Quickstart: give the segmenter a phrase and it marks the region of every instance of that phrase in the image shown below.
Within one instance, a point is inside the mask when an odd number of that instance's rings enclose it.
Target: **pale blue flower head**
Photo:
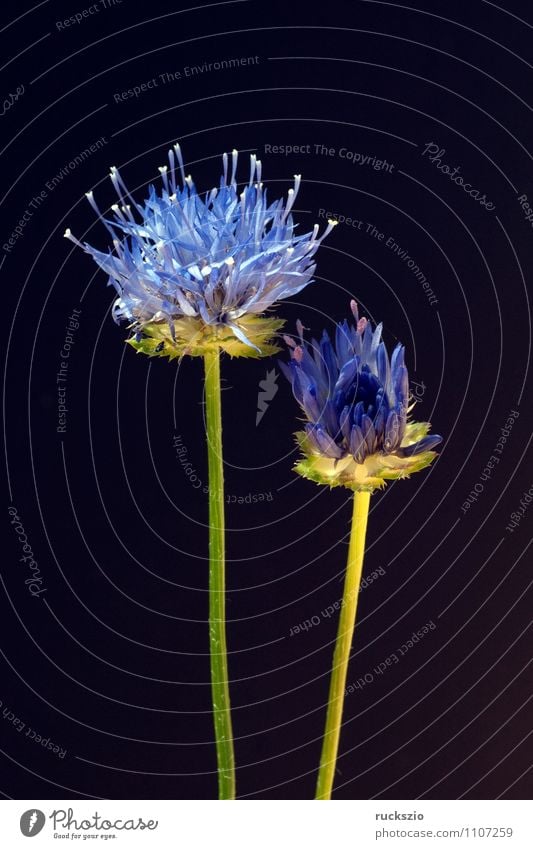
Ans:
[[[112,217],[102,215],[90,191],[87,197],[112,237],[112,245],[106,253],[79,241],[67,230],[65,235],[86,251],[107,274],[118,295],[113,307],[114,320],[127,320],[134,332],[133,342],[148,353],[155,353],[164,341],[162,354],[198,353],[215,344],[235,354],[269,353],[272,346],[264,343],[280,323],[267,318],[265,326],[257,318],[277,302],[300,292],[312,279],[316,267],[313,258],[322,240],[336,223],[331,221],[320,237],[317,224],[311,232],[296,236],[292,211],[302,179],[297,174],[286,198],[269,203],[261,178],[261,163],[254,154],[250,158],[249,182],[239,191],[236,179],[238,153],[223,154],[223,171],[219,186],[200,196],[190,176],[186,176],[180,147],[177,143],[168,153],[168,164],[160,168],[161,185],[158,190],[151,184],[144,205],[132,198],[117,168],[111,168],[111,177],[119,202],[111,207]]]

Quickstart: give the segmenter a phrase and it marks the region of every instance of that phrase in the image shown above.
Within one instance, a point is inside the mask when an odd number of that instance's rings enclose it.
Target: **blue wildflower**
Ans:
[[[296,294],[312,280],[315,269],[312,259],[321,241],[337,222],[330,222],[322,236],[318,236],[318,225],[309,233],[296,237],[292,211],[302,179],[298,174],[285,202],[281,199],[268,204],[266,191],[261,180],[261,162],[252,154],[248,185],[239,193],[236,178],[238,154],[234,149],[231,159],[231,172],[228,178],[229,156],[224,152],[221,185],[200,197],[190,176],[186,176],[180,147],[177,143],[168,153],[169,164],[160,168],[162,184],[160,192],[150,185],[145,204],[138,204],[129,192],[118,170],[111,168],[111,179],[120,201],[112,206],[112,220],[101,214],[91,192],[86,196],[113,239],[113,248],[104,253],[86,243],[82,244],[67,229],[65,236],[83,248],[107,274],[118,295],[113,307],[115,321],[127,320],[133,332],[131,343],[141,351],[171,356],[186,353],[201,354],[214,345],[236,355],[261,355],[269,337],[282,323],[274,319],[259,319],[275,302]]]
[[[357,304],[352,300],[351,306],[356,326],[345,321],[337,325],[334,344],[325,330],[320,341],[304,342],[302,324],[298,323],[299,345],[293,338],[285,337],[291,356],[289,364],[280,363],[292,386],[294,395],[307,419],[304,431],[296,435],[305,458],[295,466],[299,473],[317,482],[345,486],[355,490],[371,490],[384,486],[386,480],[404,477],[429,465],[436,455],[432,449],[443,440],[439,435],[428,435],[430,424],[409,421],[411,409],[408,374],[404,359],[404,347],[398,343],[390,358],[381,339],[382,324],[373,329],[367,318],[359,318]]]

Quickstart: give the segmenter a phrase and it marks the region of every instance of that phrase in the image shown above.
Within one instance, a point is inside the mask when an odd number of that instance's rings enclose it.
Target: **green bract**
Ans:
[[[137,352],[172,359],[184,356],[202,356],[211,351],[224,351],[232,357],[240,357],[257,358],[269,356],[280,350],[273,339],[285,322],[281,319],[247,315],[239,320],[239,326],[252,345],[243,342],[235,336],[233,330],[222,325],[207,325],[200,319],[190,317],[173,320],[173,335],[167,321],[153,322],[145,324],[141,333],[126,340]]]
[[[384,487],[388,481],[409,477],[413,473],[428,467],[437,455],[435,451],[428,450],[411,456],[401,456],[394,454],[385,454],[378,452],[368,455],[363,462],[358,462],[350,455],[340,459],[329,458],[314,450],[305,432],[298,432],[296,436],[299,447],[306,456],[295,465],[294,470],[302,476],[319,484],[325,484],[331,487],[343,486],[354,491],[373,491]],[[428,434],[430,427],[429,423],[412,422],[407,424],[404,438],[401,444],[402,449],[412,445]]]

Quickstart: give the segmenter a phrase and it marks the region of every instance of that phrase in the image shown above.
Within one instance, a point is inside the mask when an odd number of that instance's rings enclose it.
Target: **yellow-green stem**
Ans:
[[[326,721],[315,799],[326,800],[331,799],[341,729],[344,697],[349,659],[356,618],[357,605],[362,573],[367,522],[370,500],[370,492],[355,492],[353,499],[353,513],[343,598],[332,669]]]
[[[204,355],[209,485],[209,632],[212,700],[217,756],[219,799],[235,799],[235,764],[230,704],[226,636],[225,595],[225,534],[224,511],[224,481],[222,447],[222,426],[220,372],[220,356],[218,350]]]

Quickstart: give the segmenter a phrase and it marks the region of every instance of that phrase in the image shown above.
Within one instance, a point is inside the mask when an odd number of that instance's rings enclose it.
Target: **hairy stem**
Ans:
[[[209,480],[209,625],[211,684],[218,771],[219,799],[235,799],[235,764],[230,704],[226,636],[225,591],[225,535],[224,512],[224,479],[222,449],[222,426],[220,372],[220,353],[216,351],[204,355],[205,377],[205,391]]]
[[[353,513],[343,598],[332,668],[326,722],[315,799],[331,800],[342,721],[343,705],[349,659],[356,619],[357,605],[362,573],[367,522],[370,500],[370,492],[355,492],[353,499]]]

